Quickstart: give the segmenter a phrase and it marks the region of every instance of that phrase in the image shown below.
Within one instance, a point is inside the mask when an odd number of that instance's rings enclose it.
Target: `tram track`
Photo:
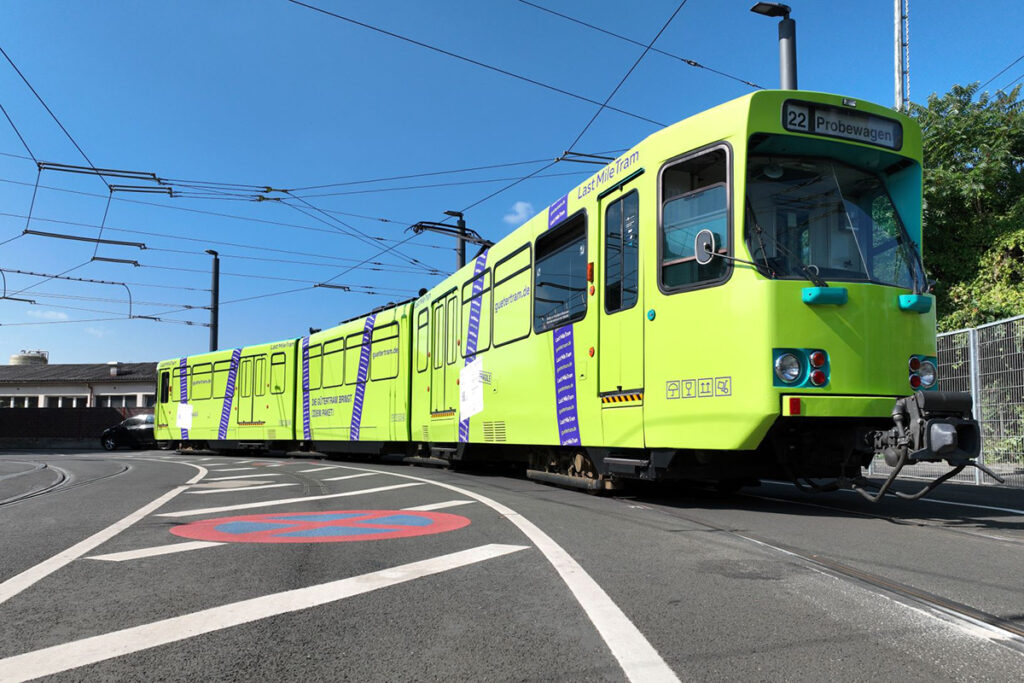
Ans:
[[[8,479],[16,476],[48,470],[52,471],[57,475],[57,480],[41,488],[23,493],[0,500],[0,507],[5,507],[46,495],[68,491],[89,485],[124,474],[132,468],[130,464],[119,463],[119,470],[99,476],[76,481],[75,474],[63,468],[44,462],[42,463],[25,463],[40,465],[32,469],[6,476]],[[83,459],[65,462],[111,462],[106,460]]]
[[[808,551],[751,534],[743,533],[697,516],[686,514],[654,499],[642,499],[644,504],[678,519],[702,526],[709,530],[791,558],[813,570],[851,583],[930,614],[935,617],[998,643],[1020,654],[1024,654],[1024,627],[1010,620],[963,603],[873,572],[851,566],[822,554]],[[616,500],[625,504],[635,504],[638,499],[617,497]],[[834,508],[829,508],[837,512],[860,514],[856,511]],[[801,502],[777,499],[781,502]],[[879,517],[868,513],[863,516]]]
[[[855,509],[847,507],[839,507],[816,502],[749,493],[738,493],[737,496],[748,499],[820,509],[842,514],[881,520],[900,526],[926,528],[953,534],[1018,546],[1024,546],[1024,537],[1020,539],[980,532],[975,530],[952,527],[944,523],[931,522],[927,520],[918,518],[909,519],[881,513]]]

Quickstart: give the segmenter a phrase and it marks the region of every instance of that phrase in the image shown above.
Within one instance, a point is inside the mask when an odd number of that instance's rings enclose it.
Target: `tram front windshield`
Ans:
[[[923,286],[924,281],[916,246],[909,238],[898,213],[881,179],[872,173],[829,158],[753,155],[748,160],[746,209],[746,236],[753,258],[776,277],[789,279],[808,278],[808,272],[825,281],[866,281],[912,289]]]

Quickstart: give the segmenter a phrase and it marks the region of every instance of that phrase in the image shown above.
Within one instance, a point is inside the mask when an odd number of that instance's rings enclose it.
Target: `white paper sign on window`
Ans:
[[[192,405],[184,403],[179,403],[177,409],[177,426],[181,429],[192,429],[193,409]]]
[[[481,380],[482,366],[482,359],[478,357],[460,371],[459,379],[460,395],[460,419],[466,419],[483,411],[483,384]]]

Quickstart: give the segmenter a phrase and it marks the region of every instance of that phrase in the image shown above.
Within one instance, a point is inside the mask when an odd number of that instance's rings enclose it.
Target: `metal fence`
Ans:
[[[1008,486],[1024,487],[1024,315],[976,327],[938,335],[939,390],[971,392],[974,404],[974,415],[979,420],[982,434],[982,462],[1005,479]],[[906,476],[932,477],[949,470],[946,464],[922,463],[903,470]],[[998,483],[975,468],[969,468],[950,481],[980,484]],[[884,475],[890,471],[880,458],[876,458],[869,469],[870,474]]]

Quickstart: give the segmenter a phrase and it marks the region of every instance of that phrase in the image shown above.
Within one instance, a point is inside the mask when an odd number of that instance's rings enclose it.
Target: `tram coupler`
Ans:
[[[852,487],[871,502],[877,502],[885,494],[904,466],[920,462],[946,461],[953,469],[937,478],[916,493],[910,494],[894,491],[895,495],[907,499],[919,499],[970,465],[977,468],[1002,484],[1004,480],[976,460],[981,451],[981,436],[979,424],[972,416],[973,403],[970,394],[963,392],[918,391],[914,395],[896,400],[892,415],[895,426],[888,430],[870,432],[867,437],[875,453],[883,453],[886,464],[894,469],[874,494],[866,490],[866,481]]]

